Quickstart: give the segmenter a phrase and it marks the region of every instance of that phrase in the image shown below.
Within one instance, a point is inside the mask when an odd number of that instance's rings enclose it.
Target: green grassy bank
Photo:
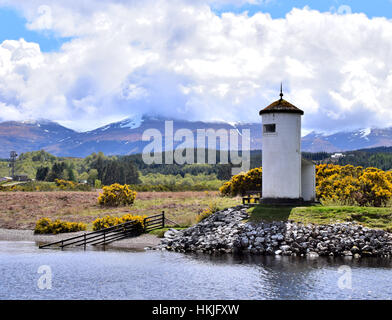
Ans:
[[[249,209],[250,217],[249,221],[253,222],[268,221],[284,221],[291,220],[295,222],[321,224],[327,224],[347,222],[353,222],[358,223],[366,227],[386,230],[392,232],[392,207],[368,207],[346,206],[324,206],[320,205],[303,207],[282,207],[274,206],[260,205]]]

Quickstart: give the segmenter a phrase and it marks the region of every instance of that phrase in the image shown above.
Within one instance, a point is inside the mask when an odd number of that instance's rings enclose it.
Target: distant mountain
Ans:
[[[122,121],[109,124],[91,131],[83,132],[77,132],[62,126],[54,122],[44,120],[40,121],[29,121],[19,122],[13,121],[0,123],[0,157],[4,158],[8,157],[11,150],[17,151],[18,153],[42,149],[57,156],[84,157],[92,153],[101,151],[108,155],[123,155],[141,153],[146,145],[151,141],[142,141],[142,137],[144,132],[149,129],[153,129],[158,130],[164,137],[165,131],[165,121],[171,119],[160,117],[143,116],[145,117],[128,118]],[[250,129],[251,141],[251,149],[260,149],[261,143],[260,124],[256,124],[216,122],[210,122],[179,120],[173,120],[173,133],[180,129],[186,129],[191,131],[196,140],[197,130],[202,129],[206,130],[211,129],[216,131],[221,129],[238,131],[241,135],[243,129]],[[184,142],[182,141],[175,141],[174,147]],[[163,136],[162,146],[165,151],[165,141]],[[219,140],[218,138],[217,148],[220,149]],[[190,143],[187,147],[194,147]],[[241,139],[239,139],[239,144],[241,147]]]
[[[14,121],[9,121],[0,123],[0,157],[4,158],[9,156],[9,152],[13,150],[17,151],[18,153],[45,149],[49,146],[56,143],[68,137],[74,137],[78,133],[54,122],[43,120],[39,120],[37,121],[24,121],[20,122]]]
[[[328,135],[319,134],[314,132],[311,133],[302,138],[302,150],[311,152],[324,151],[329,152],[346,151],[387,146],[385,147],[392,146],[392,128],[378,129],[372,129],[368,128],[349,132],[339,132],[334,134]]]
[[[43,149],[57,156],[84,157],[92,153],[101,151],[109,155],[121,155],[141,153],[149,141],[142,141],[142,134],[149,129],[156,129],[164,136],[165,128],[165,121],[170,119],[159,117],[145,116],[125,119],[119,122],[112,123],[94,130],[85,132],[77,132],[53,122],[45,120],[31,121],[9,121],[0,123],[0,158],[7,158],[12,149],[19,153]],[[316,152],[321,151],[334,152],[386,146],[392,146],[392,128],[385,129],[366,129],[349,132],[341,132],[329,135],[325,135],[313,132],[302,138],[302,151]],[[249,129],[251,139],[250,150],[261,150],[261,123],[244,123],[210,122],[179,120],[173,120],[173,130],[185,129],[190,130],[196,139],[197,129],[212,129],[216,131],[220,129],[235,130],[241,134],[243,129]],[[184,141],[178,141],[174,143],[174,148],[178,145]],[[218,139],[217,148],[221,147]],[[164,140],[161,145],[164,149]],[[191,148],[192,145],[185,145]]]

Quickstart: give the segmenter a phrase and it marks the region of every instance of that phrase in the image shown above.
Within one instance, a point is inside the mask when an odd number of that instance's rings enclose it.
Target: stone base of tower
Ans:
[[[314,202],[308,201],[306,201],[302,198],[295,198],[297,199],[289,198],[263,198],[261,199],[260,200],[260,204],[270,205],[283,206],[292,206],[309,205],[314,204]]]

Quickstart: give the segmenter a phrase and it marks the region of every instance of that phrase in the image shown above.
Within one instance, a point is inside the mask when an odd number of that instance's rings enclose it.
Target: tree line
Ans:
[[[52,182],[57,179],[78,182],[85,182],[98,187],[101,185],[109,185],[114,183],[127,184],[136,184],[140,183],[138,170],[136,168],[129,160],[123,158],[111,157],[107,157],[101,152],[97,154],[95,153],[85,158],[81,164],[79,164],[79,170],[76,169],[76,165],[72,160],[64,161],[56,161],[51,165],[41,166],[37,168],[35,179],[39,181],[47,181]]]
[[[101,152],[92,154],[84,158],[57,157],[43,150],[23,153],[18,158],[16,164],[16,170],[18,174],[25,174],[40,181],[47,181],[51,182],[57,179],[78,182],[86,182],[93,186],[108,185],[113,183],[128,184],[140,184],[145,176],[149,175],[158,179],[163,175],[170,175],[179,180],[192,176],[204,177],[207,182],[212,176],[221,181],[231,180],[232,164],[219,164],[221,157],[221,151],[214,149],[217,164],[208,164],[208,153],[212,151],[205,149],[205,164],[164,164],[153,164],[149,165],[144,162],[141,154],[122,156],[106,156]],[[375,167],[386,171],[392,169],[392,147],[381,147],[372,149],[344,152],[344,157],[332,159],[331,153],[323,152],[312,153],[303,151],[302,156],[308,159],[313,160],[320,164],[325,163],[333,163],[343,166],[348,164],[365,167]],[[250,169],[262,167],[262,151],[253,149],[250,153]],[[0,176],[7,176],[9,171],[8,162],[0,162]],[[166,158],[166,153],[162,156]],[[150,177],[149,184],[152,181]]]
[[[353,152],[345,153],[345,157],[342,157],[337,160],[336,164],[343,166],[350,164],[355,166],[370,167],[374,167],[378,168],[382,170],[392,170],[392,153],[377,153],[361,151],[355,151]]]

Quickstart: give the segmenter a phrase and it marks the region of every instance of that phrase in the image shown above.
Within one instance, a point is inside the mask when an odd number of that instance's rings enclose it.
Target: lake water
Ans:
[[[113,250],[46,250],[38,249],[34,242],[10,242],[0,241],[0,299],[239,299],[392,299],[392,260],[374,259],[362,259],[358,261],[346,259],[320,258],[311,260],[304,258],[278,257],[226,256],[193,255],[158,251],[136,252]],[[48,275],[48,269],[42,273],[37,272],[42,265],[49,266],[52,275],[51,289],[40,289],[38,285],[40,277]]]

